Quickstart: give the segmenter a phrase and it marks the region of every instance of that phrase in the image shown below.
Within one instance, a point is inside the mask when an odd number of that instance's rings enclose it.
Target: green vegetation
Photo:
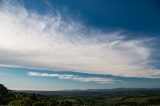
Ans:
[[[159,90],[147,91],[129,91],[113,91],[109,93],[110,92],[102,91],[76,91],[78,92],[72,91],[63,91],[62,90],[61,95],[46,95],[30,93],[19,92],[8,90],[7,89],[7,88],[0,84],[0,105],[7,106],[160,106],[160,92]],[[66,94],[63,92],[67,92],[72,94]]]

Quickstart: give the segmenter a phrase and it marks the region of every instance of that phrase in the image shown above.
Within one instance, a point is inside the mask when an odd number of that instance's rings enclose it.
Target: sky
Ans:
[[[123,88],[159,88],[160,86],[160,39],[160,4],[159,0],[87,0],[83,1],[77,0],[0,0],[0,82],[10,89],[17,90],[61,90],[84,89],[100,89]]]

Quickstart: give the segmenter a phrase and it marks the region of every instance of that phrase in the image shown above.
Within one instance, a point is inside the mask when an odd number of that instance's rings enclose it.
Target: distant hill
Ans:
[[[13,92],[22,93],[29,93],[38,94],[52,96],[72,96],[83,95],[81,96],[90,95],[97,95],[97,94],[102,96],[105,95],[116,95],[114,94],[118,95],[119,93],[119,95],[127,93],[132,93],[136,94],[140,93],[142,94],[144,93],[156,95],[154,94],[160,94],[160,88],[116,88],[114,89],[93,89],[81,90],[77,89],[73,90],[55,91],[40,91],[24,90],[13,90]],[[9,92],[7,88],[2,84],[0,84],[0,96],[6,96],[8,93]]]
[[[81,90],[75,89],[77,90],[72,90],[56,91],[33,91],[29,90],[15,91],[18,92],[30,93],[39,94],[52,96],[56,95],[57,97],[58,95],[61,96],[71,96],[84,95],[82,96],[89,95],[94,95],[94,94],[98,95],[96,94],[101,95],[113,95],[117,94],[117,95],[119,94],[132,93],[136,94],[141,93],[141,94],[145,93],[158,94],[156,93],[160,94],[160,88],[118,88],[114,89],[93,89]]]

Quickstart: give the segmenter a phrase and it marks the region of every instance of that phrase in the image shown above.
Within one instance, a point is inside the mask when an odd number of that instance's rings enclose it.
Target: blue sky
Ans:
[[[159,6],[160,4],[158,0],[119,0],[121,1],[113,0],[98,0],[100,1],[94,0],[79,1],[77,0],[55,0],[53,1],[49,1],[50,4],[59,9],[59,11],[69,11],[70,14],[79,18],[83,18],[83,22],[84,22],[95,27],[99,27],[103,29],[107,28],[112,29],[122,29],[136,32],[140,33],[145,33],[156,34],[160,33],[160,24],[159,20],[160,16],[159,10],[160,12],[160,8]],[[35,3],[35,1],[30,0],[25,2],[25,6],[28,8],[35,9],[41,13],[45,13],[48,8],[48,6],[41,0],[40,1]]]
[[[4,1],[2,0],[0,6],[0,82],[6,85],[9,89],[28,90],[57,90],[80,89],[94,89],[117,88],[159,88],[160,82],[160,55],[159,57],[160,49],[159,41],[160,33],[160,2],[157,0],[90,0],[83,1],[73,0],[25,0],[14,1],[8,0]]]
[[[17,68],[11,68],[1,67],[0,76],[1,83],[5,84],[8,88],[16,90],[61,90],[80,89],[104,89],[109,88],[107,89],[116,88],[159,88],[160,83],[160,79],[141,78],[136,78],[116,77],[108,75],[87,74],[83,73],[73,72],[65,72],[67,71],[62,72],[56,71],[38,70],[33,69]],[[62,75],[65,74],[74,75],[78,75],[84,78],[84,79],[87,77],[93,78],[91,77],[106,78],[113,79],[113,81],[104,83],[99,83],[95,81],[92,81],[86,82],[70,79],[60,79],[56,77],[40,76],[30,76],[29,73],[30,72],[54,74],[58,74]]]

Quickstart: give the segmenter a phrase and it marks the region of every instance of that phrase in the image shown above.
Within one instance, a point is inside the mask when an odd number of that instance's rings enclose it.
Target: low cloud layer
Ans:
[[[67,19],[62,18],[61,14],[54,15],[50,13],[46,14],[39,14],[33,11],[29,11],[21,5],[15,4],[13,6],[11,2],[6,2],[3,4],[1,4],[0,11],[0,64],[3,64],[7,66],[12,66],[27,67],[47,69],[54,70],[54,69],[61,70],[77,71],[79,72],[99,74],[108,74],[116,76],[137,77],[160,78],[160,70],[155,68],[149,64],[151,59],[150,59],[152,52],[151,47],[146,44],[149,42],[155,42],[151,38],[135,39],[127,39],[128,34],[123,33],[118,31],[112,32],[103,32],[97,29],[92,28],[88,28],[85,24],[80,23],[72,19],[72,17]]]
[[[94,77],[82,77],[78,75],[66,74],[52,74],[46,73],[32,72],[28,72],[28,75],[31,76],[47,77],[55,77],[59,79],[65,79],[78,81],[83,82],[93,82],[101,84],[112,83],[116,82],[116,80],[113,80],[108,78]]]

